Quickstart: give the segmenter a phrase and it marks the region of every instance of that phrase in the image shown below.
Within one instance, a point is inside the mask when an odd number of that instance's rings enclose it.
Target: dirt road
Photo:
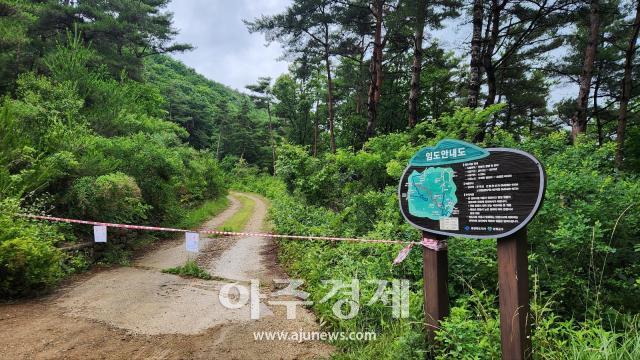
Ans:
[[[107,359],[189,359],[193,358],[220,359],[276,359],[327,358],[333,350],[329,345],[315,341],[298,342],[282,340],[255,340],[254,334],[265,331],[283,331],[294,332],[319,330],[313,314],[298,306],[296,319],[287,319],[285,306],[265,305],[265,300],[273,297],[275,279],[287,278],[276,263],[274,244],[269,239],[253,237],[245,238],[201,239],[201,252],[196,259],[216,280],[185,279],[175,275],[161,273],[162,269],[184,264],[188,257],[182,238],[167,242],[157,249],[136,260],[132,267],[120,267],[88,274],[41,299],[0,306],[0,357],[10,359],[30,358]],[[233,309],[222,306],[219,296],[220,288],[233,283],[249,287],[251,279],[260,279],[260,293],[264,298],[260,305],[260,319],[250,320],[250,301]],[[254,213],[246,226],[245,231],[258,231],[263,229],[267,206],[263,198],[243,193],[255,202]],[[240,194],[231,194],[231,207],[202,226],[211,229],[217,227],[234,214],[241,206],[236,198]],[[231,291],[229,301],[234,304],[242,296],[236,291]]]

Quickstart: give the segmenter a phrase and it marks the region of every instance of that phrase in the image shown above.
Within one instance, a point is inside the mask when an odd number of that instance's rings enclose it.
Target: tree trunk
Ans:
[[[481,64],[480,57],[482,38],[483,10],[483,5],[482,0],[474,0],[473,13],[473,33],[471,43],[470,79],[469,82],[469,92],[467,102],[467,106],[471,108],[476,108],[478,104],[478,100],[480,88],[480,68]]]
[[[624,154],[624,146],[627,110],[627,109],[630,98],[632,83],[632,75],[633,59],[636,49],[636,44],[640,30],[640,0],[638,0],[636,6],[636,14],[631,37],[625,55],[624,74],[622,82],[622,91],[619,109],[617,129],[616,150],[615,162],[617,168],[621,168],[623,164]]]
[[[356,87],[356,114],[361,114],[363,106],[363,94],[366,84],[366,78],[364,69],[365,45],[365,38],[363,35],[360,42],[360,51],[358,61],[358,81]]]
[[[409,101],[409,115],[408,124],[410,128],[413,128],[416,124],[418,120],[418,109],[420,93],[420,80],[421,75],[423,50],[422,45],[426,11],[426,0],[418,0],[417,3],[414,42],[414,49],[412,70],[410,86]]]
[[[314,121],[313,142],[313,157],[317,157],[318,149],[317,150],[318,138],[318,111],[319,101],[317,98],[315,108],[316,109],[314,117]]]
[[[506,118],[505,116],[504,126],[504,130],[509,131],[511,124],[512,117],[513,105],[510,99],[507,99],[507,105],[508,103]]]
[[[593,104],[593,117],[595,118],[596,124],[598,142],[598,146],[602,146],[603,142],[603,128],[599,113],[599,107],[598,103],[599,91],[601,83],[602,62],[598,62],[597,71],[594,87]]]
[[[304,114],[304,126],[302,130],[302,144],[306,145],[308,144],[307,139],[308,133],[309,133],[307,128],[308,128],[310,121],[310,113],[311,109],[310,108],[306,108]],[[305,96],[307,95],[303,95],[301,96]]]
[[[268,123],[268,124],[270,136],[270,139],[272,151],[272,168],[274,176],[276,172],[275,164],[276,166],[276,153],[275,142],[272,125],[272,120],[270,108],[270,100],[267,100]]]
[[[485,108],[495,103],[495,99],[497,94],[497,89],[495,69],[493,63],[493,53],[498,40],[500,29],[500,18],[501,12],[507,4],[509,0],[504,0],[500,3],[496,0],[491,0],[491,11],[487,23],[487,29],[486,44],[482,54],[482,61],[484,70],[486,74],[488,91],[484,106]],[[484,122],[474,138],[474,142],[480,142],[484,140],[488,129],[488,124]],[[498,115],[494,113],[494,118]]]
[[[580,133],[586,133],[587,123],[587,108],[592,76],[593,74],[593,67],[598,45],[599,30],[600,24],[600,17],[599,0],[591,0],[590,7],[590,28],[588,40],[585,50],[583,66],[580,77],[579,92],[576,104],[576,110],[573,115],[571,120],[572,130],[571,135],[574,142],[577,138]]]
[[[219,128],[219,134],[217,143],[216,154],[216,160],[220,161],[220,157],[221,143],[222,127],[220,130]]]
[[[382,35],[383,8],[384,0],[374,0],[372,12],[375,19],[374,44],[373,52],[370,67],[371,78],[368,96],[368,121],[365,136],[365,141],[375,134],[375,123],[377,115],[377,108],[380,98],[380,89],[382,82],[382,46],[383,48]]]
[[[330,137],[330,148],[332,153],[335,153],[336,149],[335,139],[334,134],[334,119],[333,96],[333,84],[331,72],[331,66],[329,53],[328,38],[328,28],[329,27],[325,26],[325,40],[327,41],[325,44],[325,51],[324,55],[325,59],[325,64],[327,76],[327,98],[328,118]]]
[[[495,103],[495,98],[497,94],[497,90],[495,70],[493,64],[493,53],[499,36],[500,14],[506,4],[507,0],[504,0],[500,5],[497,0],[492,0],[491,11],[491,30],[489,39],[488,39],[486,48],[484,52],[483,61],[484,68],[487,76],[487,80],[488,92],[484,107],[487,107]]]

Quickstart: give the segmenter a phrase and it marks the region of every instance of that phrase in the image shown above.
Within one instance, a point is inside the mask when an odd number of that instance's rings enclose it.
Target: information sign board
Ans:
[[[546,177],[541,163],[532,155],[520,150],[505,148],[494,148],[484,149],[469,143],[457,140],[444,139],[434,147],[423,148],[414,155],[400,180],[399,193],[400,210],[407,221],[417,228],[431,233],[455,237],[484,238],[501,238],[514,233],[526,225],[533,217],[541,205],[546,183]]]

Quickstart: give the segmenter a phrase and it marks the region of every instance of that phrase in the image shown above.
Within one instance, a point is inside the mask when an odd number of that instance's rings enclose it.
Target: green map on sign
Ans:
[[[457,188],[453,180],[454,172],[452,168],[432,167],[426,169],[421,173],[414,170],[408,178],[408,199],[409,213],[414,216],[436,220],[450,216],[458,200],[455,193]]]

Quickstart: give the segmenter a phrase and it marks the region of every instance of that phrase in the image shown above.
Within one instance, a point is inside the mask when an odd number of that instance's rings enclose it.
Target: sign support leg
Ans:
[[[529,308],[528,270],[527,247],[527,230],[525,226],[524,228],[512,235],[497,240],[500,316],[500,326],[502,350],[502,358],[515,360],[524,359],[529,359],[531,354],[530,324],[528,319]]]
[[[448,251],[445,244],[440,249],[423,246],[423,268],[424,290],[424,303],[425,323],[428,341],[433,343],[435,336],[435,332],[439,327],[439,322],[445,318],[449,313],[448,276]],[[428,239],[435,240],[439,243],[447,238],[444,236],[423,232],[423,238]]]

